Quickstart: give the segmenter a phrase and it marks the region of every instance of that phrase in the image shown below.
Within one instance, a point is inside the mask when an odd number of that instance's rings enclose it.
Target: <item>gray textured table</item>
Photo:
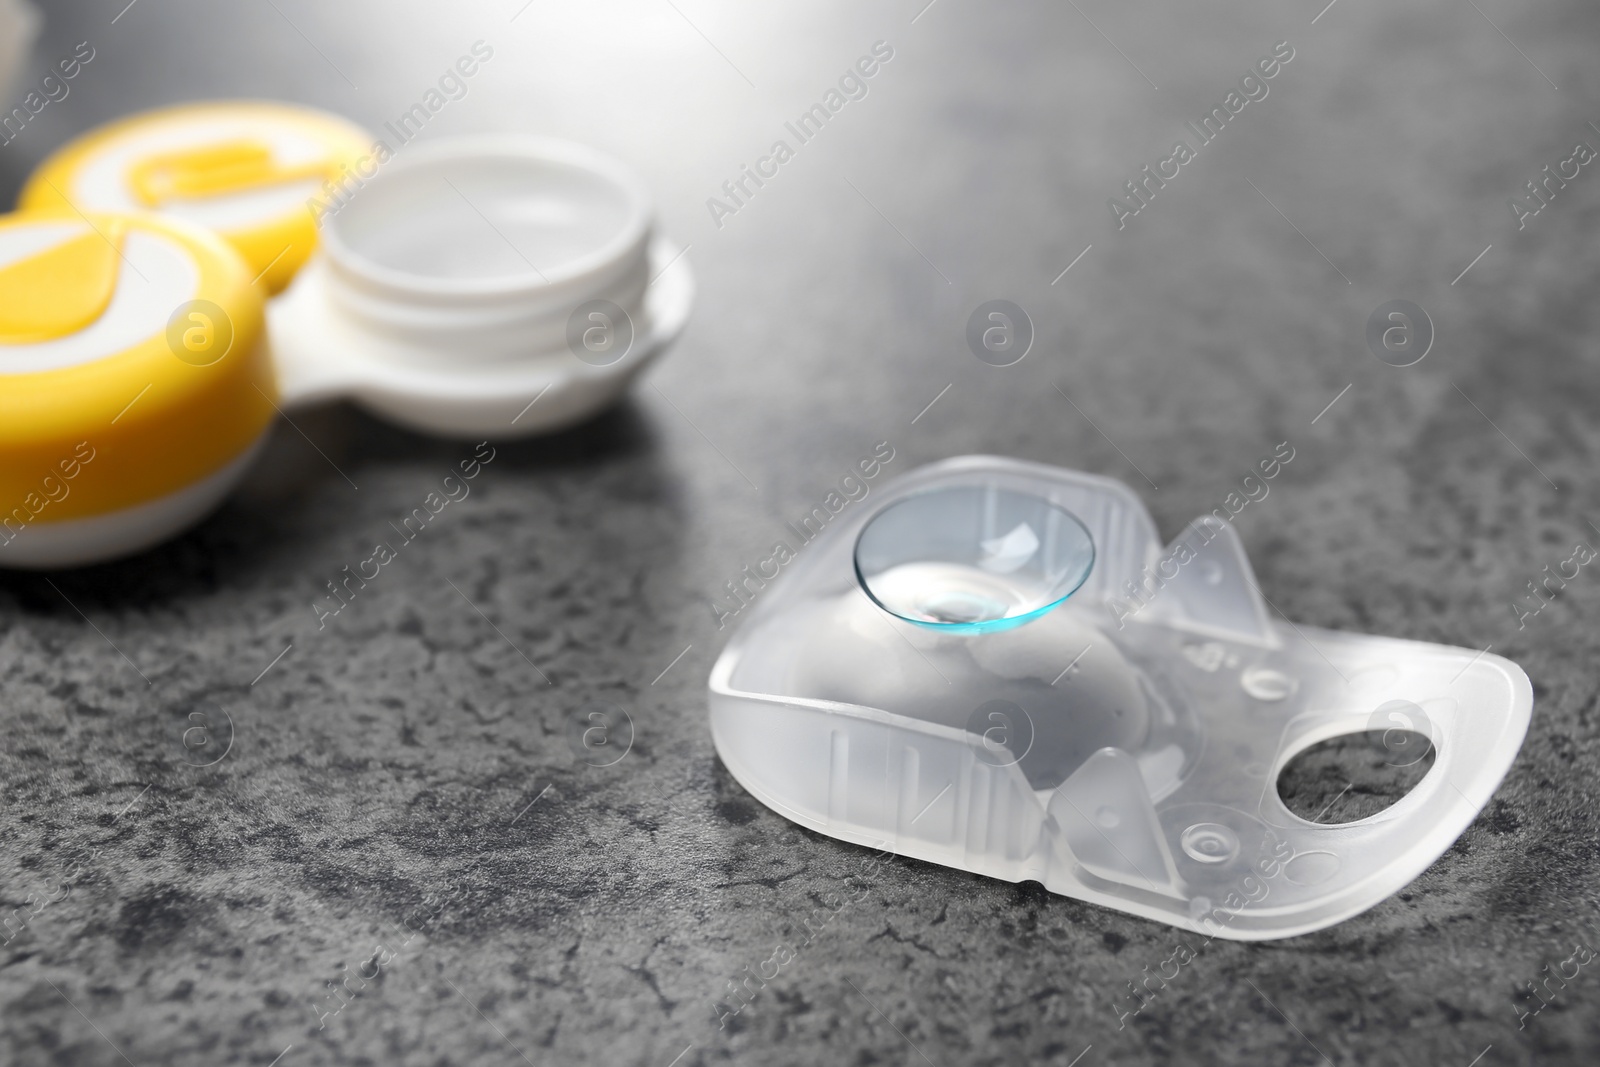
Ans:
[[[319,104],[378,127],[407,108],[479,38],[495,56],[426,131],[537,130],[590,142],[632,162],[657,191],[665,229],[687,244],[702,290],[687,336],[620,411],[555,439],[503,445],[473,491],[321,631],[311,603],[472,446],[416,437],[339,406],[281,425],[248,487],[194,532],[145,556],[81,572],[0,577],[0,889],[13,933],[0,956],[0,1062],[23,1064],[848,1064],[1079,1063],[1592,1064],[1600,1051],[1600,976],[1585,968],[1536,1013],[1527,985],[1596,939],[1596,580],[1588,569],[1519,630],[1515,603],[1530,581],[1595,537],[1599,177],[1587,166],[1522,226],[1507,200],[1583,141],[1600,146],[1599,8],[1571,0],[1187,5],[900,3],[748,6],[688,0],[590,5],[142,1],[55,3],[38,64],[90,40],[96,59],[0,156],[5,191],[68,136],[126,111],[196,97],[260,95]],[[1490,808],[1415,884],[1370,912],[1316,935],[1258,945],[1215,942],[1135,1016],[1118,1019],[1130,983],[1171,955],[1176,930],[1022,887],[898,858],[859,874],[864,851],[799,829],[754,802],[719,765],[706,728],[704,678],[726,635],[714,621],[720,589],[879,440],[892,443],[891,473],[955,453],[996,452],[1111,474],[1142,492],[1167,537],[1216,504],[1274,443],[1293,441],[1297,460],[1237,521],[1267,595],[1293,621],[1484,648],[1521,662],[1537,691],[1529,739]],[[1295,57],[1120,230],[1108,203],[1281,40]],[[763,184],[730,203],[723,191],[881,39],[894,56]],[[972,308],[995,297],[1022,305],[1038,334],[1028,358],[1007,369],[980,364],[962,338]],[[1398,297],[1424,306],[1438,331],[1426,360],[1403,370],[1377,361],[1363,339],[1369,313]],[[1386,788],[1353,751],[1289,784],[1334,821],[1374,808]],[[856,898],[724,1028],[713,1005],[842,889]],[[600,699],[629,712],[632,748],[609,768],[573,757],[570,712]]]

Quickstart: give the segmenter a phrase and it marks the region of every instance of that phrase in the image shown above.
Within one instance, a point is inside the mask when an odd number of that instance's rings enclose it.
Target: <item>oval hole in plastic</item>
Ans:
[[[1278,794],[1289,811],[1308,821],[1324,824],[1350,823],[1376,815],[1396,803],[1414,788],[1433,766],[1435,750],[1425,735],[1413,731],[1393,729],[1354,732],[1326,739],[1297,754],[1284,767],[1277,780]]]

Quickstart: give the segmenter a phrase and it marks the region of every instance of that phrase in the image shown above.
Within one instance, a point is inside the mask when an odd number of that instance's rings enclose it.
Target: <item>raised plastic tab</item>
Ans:
[[[1151,579],[1141,591],[1161,594],[1149,601],[1151,611],[1187,629],[1271,648],[1279,639],[1268,614],[1244,548],[1234,527],[1209,514],[1196,519],[1179,535],[1150,572]]]
[[[1068,855],[1090,875],[1170,895],[1181,895],[1181,884],[1135,758],[1120,749],[1105,747],[1083,762],[1051,796],[1047,811],[1058,827]]]

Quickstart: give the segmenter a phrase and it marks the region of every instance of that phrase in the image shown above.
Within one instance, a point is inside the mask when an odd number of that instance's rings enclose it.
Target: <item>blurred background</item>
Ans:
[[[1596,536],[1598,177],[1586,166],[1523,228],[1508,201],[1582,142],[1600,147],[1599,9],[1573,0],[1152,4],[917,1],[741,5],[707,0],[396,2],[53,0],[3,106],[14,107],[51,64],[88,41],[95,59],[0,151],[0,195],[9,203],[34,164],[76,134],[133,111],[201,98],[267,97],[327,108],[382,133],[479,40],[494,53],[422,136],[508,130],[568,137],[621,157],[653,188],[662,231],[688,247],[700,290],[689,330],[622,408],[568,434],[504,446],[466,506],[324,631],[309,604],[472,445],[417,437],[337,404],[282,425],[244,490],[194,532],[133,560],[55,576],[0,576],[0,844],[6,907],[70,878],[73,888],[0,951],[0,1059],[20,1064],[709,1063],[1585,1063],[1600,1049],[1600,983],[1585,971],[1534,1019],[1530,983],[1595,935],[1596,602],[1585,575],[1525,626],[1513,606],[1542,571]],[[1169,539],[1285,441],[1296,459],[1237,523],[1266,596],[1291,621],[1493,650],[1520,663],[1535,681],[1535,724],[1497,798],[1455,847],[1400,896],[1331,930],[1267,946],[1216,943],[1135,1019],[1110,1005],[1171,952],[1177,931],[1041,892],[901,859],[726,1027],[712,1006],[860,867],[862,851],[799,829],[754,802],[720,767],[705,726],[705,676],[727,636],[713,609],[725,587],[881,440],[894,447],[890,475],[963,452],[999,453],[1119,477],[1141,495]],[[1278,47],[1293,59],[1123,227],[1109,204]],[[1435,336],[1422,362],[1395,368],[1367,344],[1368,317],[1398,298],[1424,308]],[[573,758],[570,713],[596,699],[626,710],[634,739],[624,760],[602,769]],[[999,298],[1024,310],[1035,340],[1016,365],[984,363],[965,339],[974,309]],[[877,45],[893,51],[866,87],[803,146],[787,129]],[[424,932],[335,1016],[328,992],[417,914]],[[796,153],[731,216],[707,204],[781,138]],[[222,706],[229,710],[229,761],[197,769],[181,733]],[[1343,782],[1338,768],[1305,787],[1339,804]]]

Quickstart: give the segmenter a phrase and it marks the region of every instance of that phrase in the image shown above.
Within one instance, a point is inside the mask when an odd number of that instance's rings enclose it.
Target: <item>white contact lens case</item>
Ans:
[[[1195,521],[1168,547],[1135,493],[1114,480],[1038,464],[979,455],[928,465],[875,492],[869,505],[832,523],[756,601],[712,670],[709,702],[713,739],[725,766],[756,798],[794,822],[836,838],[1010,881],[1037,880],[1053,892],[1224,938],[1259,941],[1315,931],[1368,909],[1409,883],[1446,850],[1486,804],[1519,750],[1532,712],[1532,685],[1515,663],[1473,650],[1300,626],[1272,619],[1233,526],[1211,515]],[[1333,736],[1402,728],[1430,740],[1435,762],[1410,792],[1381,813],[1345,825],[1311,822],[1290,812],[1277,792],[1278,775],[1294,756]]]
[[[450,137],[403,148],[346,198],[324,200],[320,249],[286,291],[268,305],[268,328],[284,400],[291,406],[346,396],[395,422],[437,434],[512,437],[555,431],[587,418],[616,400],[635,376],[678,335],[687,320],[695,285],[679,249],[655,233],[652,203],[644,186],[626,168],[597,152],[566,142],[514,136]]]

